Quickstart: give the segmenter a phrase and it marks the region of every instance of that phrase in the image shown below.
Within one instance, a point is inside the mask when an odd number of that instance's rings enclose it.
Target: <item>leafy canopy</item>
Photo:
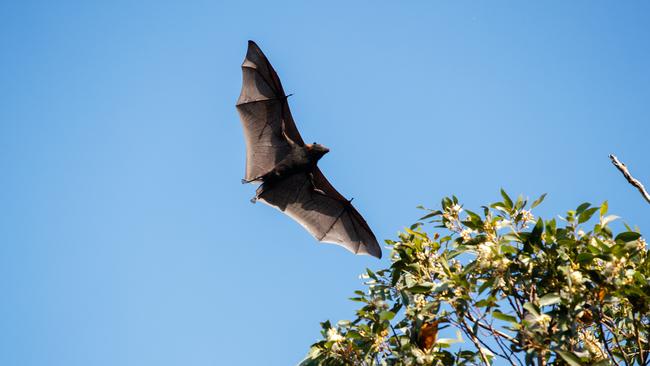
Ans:
[[[353,321],[322,322],[322,339],[313,345],[302,365],[484,365],[495,363],[514,365],[648,365],[650,361],[650,260],[645,241],[638,232],[631,229],[615,234],[608,225],[619,217],[608,215],[607,201],[596,208],[585,202],[559,220],[544,220],[533,215],[530,210],[542,202],[544,194],[529,207],[521,196],[514,201],[502,190],[502,200],[473,212],[463,208],[456,197],[444,198],[438,210],[427,209],[427,214],[401,234],[396,241],[386,240],[392,251],[390,268],[364,273],[366,291],[356,291],[351,300],[361,304]],[[433,233],[426,233],[423,228],[427,224],[435,224]]]

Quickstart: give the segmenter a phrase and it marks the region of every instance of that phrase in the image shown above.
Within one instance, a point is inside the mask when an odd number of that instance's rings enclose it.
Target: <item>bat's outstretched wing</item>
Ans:
[[[243,81],[241,93],[236,105],[243,126],[247,148],[247,156],[245,180],[252,180],[270,171],[285,157],[290,150],[289,144],[282,132],[299,145],[305,145],[295,125],[288,106],[287,99],[277,74],[261,50],[253,41],[249,41],[247,54],[242,65]]]
[[[243,127],[247,146],[246,180],[253,180],[271,171],[289,152],[291,148],[285,135],[299,145],[304,146],[304,142],[297,129],[288,106],[287,98],[277,74],[261,50],[253,41],[249,41],[247,54],[242,66],[243,84],[237,107]],[[313,184],[309,174],[305,172],[297,173],[278,181],[266,183],[262,188],[258,199],[286,213],[308,230],[317,240],[341,245],[354,253],[371,255],[380,258],[381,250],[374,235],[361,215],[327,180],[319,169],[315,168],[313,172]]]
[[[317,190],[315,190],[310,177],[308,173],[296,173],[270,185],[266,184],[261,188],[261,193],[258,198],[263,202],[278,209],[291,217],[299,223],[319,241],[337,244],[342,246],[356,254],[367,254],[381,259],[381,250],[376,238],[364,219],[348,200],[339,194],[324,177],[320,171],[316,169],[313,180]]]

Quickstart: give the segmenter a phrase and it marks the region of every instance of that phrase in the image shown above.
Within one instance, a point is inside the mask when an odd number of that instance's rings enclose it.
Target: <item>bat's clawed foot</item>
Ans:
[[[241,179],[241,183],[244,184],[256,183],[260,183],[264,181],[265,176],[263,175],[249,180],[245,179]]]
[[[257,202],[258,198],[257,194],[256,196],[252,197],[250,200],[251,203],[254,204]]]

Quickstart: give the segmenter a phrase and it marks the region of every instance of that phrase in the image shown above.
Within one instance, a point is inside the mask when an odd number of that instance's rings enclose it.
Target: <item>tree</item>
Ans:
[[[386,240],[392,251],[390,268],[363,274],[367,291],[357,291],[351,300],[361,303],[354,320],[321,323],[323,339],[313,345],[302,365],[487,365],[494,363],[513,365],[650,365],[650,259],[644,238],[625,224],[625,230],[615,235],[609,225],[619,217],[607,214],[607,201],[597,208],[585,203],[570,211],[561,220],[536,218],[531,210],[543,201],[544,195],[532,203],[530,210],[522,197],[514,201],[502,190],[502,201],[481,208],[480,214],[464,209],[456,197],[443,198],[440,210],[425,209],[427,214],[401,234],[396,241]],[[432,233],[424,230],[430,223],[435,225]]]

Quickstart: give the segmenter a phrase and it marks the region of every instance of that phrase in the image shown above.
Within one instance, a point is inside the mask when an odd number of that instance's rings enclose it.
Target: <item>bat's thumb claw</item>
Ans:
[[[241,179],[241,183],[243,184],[247,184],[249,182],[245,179]]]
[[[250,201],[253,205],[254,204],[256,203],[258,199],[256,195],[255,197],[251,198]]]

